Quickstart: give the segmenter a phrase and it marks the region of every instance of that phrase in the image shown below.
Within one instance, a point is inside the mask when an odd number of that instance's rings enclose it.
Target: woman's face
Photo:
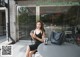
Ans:
[[[41,24],[42,23],[38,22],[37,21],[36,26],[39,30],[41,28]]]

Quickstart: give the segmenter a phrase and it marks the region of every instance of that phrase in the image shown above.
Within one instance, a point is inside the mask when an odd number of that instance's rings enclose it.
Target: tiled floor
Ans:
[[[31,41],[24,40],[20,40],[20,41],[13,45],[13,57],[26,57],[26,49],[28,45],[32,44]]]
[[[21,40],[15,44],[11,45],[13,46],[13,55],[11,56],[7,56],[10,57],[26,57],[25,54],[27,45],[31,44],[30,41]],[[6,57],[4,56],[0,56],[1,57]]]
[[[26,57],[26,49],[28,45],[32,44],[32,42],[30,41],[24,40],[20,40],[20,41],[14,44],[13,45],[13,55],[11,56],[6,56],[7,57]],[[6,57],[4,56],[1,56],[1,54],[0,52],[0,57]],[[36,56],[39,57],[41,56]],[[57,47],[58,47],[58,46],[57,45]],[[55,51],[54,50],[54,52],[55,52]]]

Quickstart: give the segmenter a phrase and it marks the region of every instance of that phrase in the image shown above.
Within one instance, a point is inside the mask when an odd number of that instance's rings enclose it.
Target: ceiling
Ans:
[[[18,6],[34,6],[39,5],[37,6],[41,5],[39,6],[44,5],[76,5],[80,4],[79,2],[80,0],[15,0]],[[74,1],[75,1],[75,2],[74,3]]]

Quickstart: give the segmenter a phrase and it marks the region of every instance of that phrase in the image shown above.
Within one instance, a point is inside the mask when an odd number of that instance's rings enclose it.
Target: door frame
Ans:
[[[6,24],[6,40],[8,40],[8,9],[5,7],[0,7],[0,10],[4,10],[5,14]]]
[[[16,35],[17,39],[15,40],[19,40],[20,39],[19,36],[19,25],[18,18],[19,20],[18,15],[19,15],[18,11],[19,7],[35,7],[37,11],[37,9],[36,6],[32,5],[34,6],[31,5],[29,6],[16,6],[17,10],[17,14],[16,25],[17,26],[16,29],[17,37]],[[37,13],[36,14],[37,16]],[[37,18],[37,17],[36,16],[36,18]],[[37,21],[37,20],[36,19],[36,21]]]

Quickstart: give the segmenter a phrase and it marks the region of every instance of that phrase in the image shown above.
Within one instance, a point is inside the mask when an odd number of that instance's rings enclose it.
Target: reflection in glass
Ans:
[[[34,7],[21,7],[19,8],[18,9],[18,13],[20,14],[18,14],[19,28],[19,35],[20,39],[24,39],[22,40],[28,39],[26,40],[30,39],[30,31],[34,29],[35,28],[36,18],[36,8]]]
[[[63,32],[68,31],[66,30],[71,31],[72,31],[73,36],[77,31],[77,27],[80,27],[80,6],[47,6],[45,7],[40,7],[40,19],[44,22],[45,26],[45,30],[48,32],[52,31]]]

